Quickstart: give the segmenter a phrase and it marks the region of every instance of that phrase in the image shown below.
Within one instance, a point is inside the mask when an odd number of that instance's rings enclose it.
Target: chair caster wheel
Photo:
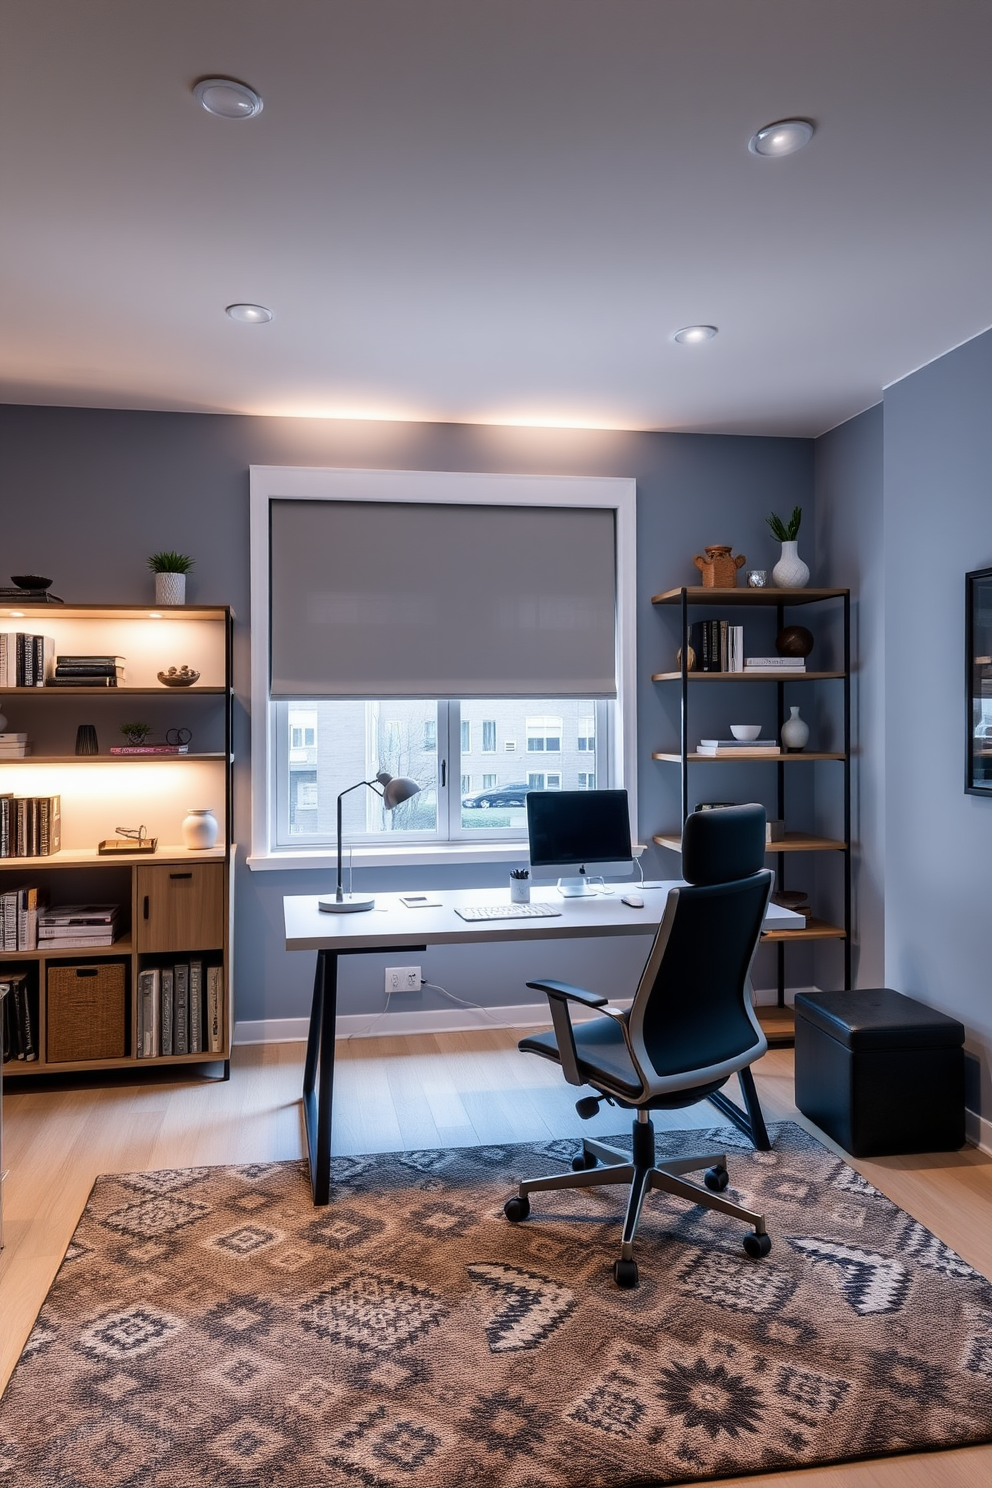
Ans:
[[[745,1253],[753,1259],[763,1258],[769,1254],[771,1247],[771,1238],[766,1234],[751,1233],[747,1235],[742,1242]]]
[[[614,1279],[618,1287],[625,1289],[633,1289],[639,1286],[638,1266],[633,1260],[620,1259],[615,1262],[613,1268]]]
[[[724,1192],[729,1184],[729,1175],[727,1169],[720,1165],[716,1165],[707,1169],[704,1174],[704,1183],[706,1188],[714,1192]]]
[[[513,1223],[517,1223],[527,1219],[530,1212],[530,1206],[529,1199],[525,1196],[515,1196],[506,1201],[504,1208],[504,1213],[507,1219]]]
[[[573,1170],[577,1172],[592,1169],[598,1165],[598,1160],[595,1155],[584,1151],[572,1159],[571,1166]]]

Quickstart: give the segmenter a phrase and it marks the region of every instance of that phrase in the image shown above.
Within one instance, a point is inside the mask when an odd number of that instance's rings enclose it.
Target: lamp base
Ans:
[[[318,908],[322,911],[332,913],[351,913],[372,910],[375,905],[375,896],[345,895],[340,901],[336,897],[322,898],[318,899]]]

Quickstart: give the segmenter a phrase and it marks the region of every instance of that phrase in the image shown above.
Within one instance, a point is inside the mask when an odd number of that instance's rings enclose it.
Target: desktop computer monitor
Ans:
[[[526,796],[529,852],[532,877],[539,882],[557,881],[561,894],[571,896],[592,892],[588,880],[611,874],[624,877],[633,870],[633,862],[627,792],[623,790],[595,790],[591,791],[529,791]]]

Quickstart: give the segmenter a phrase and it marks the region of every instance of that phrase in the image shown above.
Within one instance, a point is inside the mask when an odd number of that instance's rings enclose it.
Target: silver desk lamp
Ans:
[[[365,785],[382,798],[385,809],[391,810],[420,791],[421,787],[412,779],[405,777],[392,777],[386,772],[379,772],[373,781],[360,781],[337,796],[337,888],[334,898],[320,898],[317,905],[321,911],[333,913],[347,913],[373,910],[375,902],[374,896],[344,895],[343,888],[342,846],[342,801],[344,796]]]

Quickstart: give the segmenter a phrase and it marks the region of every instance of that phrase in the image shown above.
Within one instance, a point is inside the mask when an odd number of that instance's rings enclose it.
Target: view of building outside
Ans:
[[[336,833],[336,801],[338,793],[381,772],[412,777],[422,788],[419,794],[388,813],[372,789],[353,790],[342,802],[345,839],[406,832],[433,833],[439,830],[437,792],[440,729],[436,702],[422,700],[377,701],[318,701],[287,704],[288,830],[291,837],[333,841]],[[527,790],[594,789],[597,783],[595,705],[587,700],[463,700],[460,705],[459,758],[448,760],[449,779],[458,781],[462,829],[526,828],[524,797]]]

